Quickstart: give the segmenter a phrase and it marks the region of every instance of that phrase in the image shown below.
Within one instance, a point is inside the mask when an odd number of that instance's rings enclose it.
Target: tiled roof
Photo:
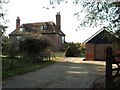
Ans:
[[[62,36],[66,35],[60,30],[58,28],[52,21],[48,22],[43,22],[33,23],[29,23],[23,24],[18,28],[16,29],[11,33],[8,35],[22,35],[20,34],[24,33],[24,31],[27,32],[31,32],[35,33],[39,32],[41,34],[55,34],[64,35]],[[23,28],[26,29],[22,32],[20,32],[20,28]],[[41,30],[42,25],[43,27]]]

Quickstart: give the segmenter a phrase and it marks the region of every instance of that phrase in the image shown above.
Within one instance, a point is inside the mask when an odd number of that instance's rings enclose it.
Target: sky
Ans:
[[[73,7],[71,3],[65,4],[63,3],[55,8],[54,9],[50,8],[52,6],[49,6],[49,0],[10,0],[10,2],[7,6],[8,12],[7,18],[8,17],[10,22],[8,24],[8,28],[6,32],[7,35],[11,33],[11,32],[15,30],[16,24],[16,20],[17,16],[19,16],[21,20],[21,24],[28,23],[41,22],[54,21],[52,22],[56,23],[56,19],[55,16],[57,12],[60,12],[61,16],[61,29],[66,35],[66,39],[64,39],[68,42],[81,42],[81,43],[88,38],[93,34],[99,30],[100,28],[101,27],[93,28],[87,28],[83,29],[82,27],[78,30],[76,32],[76,28],[79,23],[75,17],[73,15],[77,9],[79,9],[82,7]],[[81,20],[84,16],[84,15],[83,13],[81,16]],[[46,7],[46,6],[50,7],[46,9]],[[43,8],[44,6],[45,8]]]

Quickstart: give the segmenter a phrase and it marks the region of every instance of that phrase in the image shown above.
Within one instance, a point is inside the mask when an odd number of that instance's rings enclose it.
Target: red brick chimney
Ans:
[[[21,18],[17,17],[16,22],[16,30],[19,26],[20,28],[20,19]]]
[[[60,31],[61,29],[61,16],[59,11],[56,15],[56,26],[57,26]]]

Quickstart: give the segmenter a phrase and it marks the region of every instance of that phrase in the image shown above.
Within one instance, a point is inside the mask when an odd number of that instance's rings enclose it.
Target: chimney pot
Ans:
[[[16,30],[19,26],[20,28],[20,19],[21,18],[17,17],[16,22]]]
[[[57,26],[60,31],[61,29],[61,16],[59,11],[56,15],[56,26]]]

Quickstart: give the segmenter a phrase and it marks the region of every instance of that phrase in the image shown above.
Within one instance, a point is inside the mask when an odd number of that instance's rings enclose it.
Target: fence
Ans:
[[[31,63],[27,61],[22,59],[23,58],[19,58],[15,57],[11,59],[11,57],[2,57],[2,69],[8,69],[17,67],[21,67],[22,66],[31,64]]]
[[[15,58],[7,57],[2,57],[2,69],[8,69],[12,68],[19,67],[27,65],[33,64],[33,61],[34,59],[32,58],[33,60],[31,60],[32,59],[28,56],[24,56],[26,57],[13,57]],[[35,61],[36,62],[47,61],[52,59],[53,60],[55,58],[54,53],[42,52],[41,54],[35,57]],[[29,60],[29,58],[30,58],[30,59]]]
[[[106,63],[106,88],[109,88],[107,89],[114,87],[112,85],[114,84],[112,84],[115,79],[116,78],[120,76],[119,70],[120,72],[120,65],[119,67],[120,61],[117,61],[115,58],[115,56],[113,56],[113,52],[111,47],[107,47],[109,48],[106,48],[106,60],[107,58]],[[117,68],[114,68],[113,70],[112,65],[115,64],[117,65]],[[114,74],[113,76],[113,72],[117,72]]]

